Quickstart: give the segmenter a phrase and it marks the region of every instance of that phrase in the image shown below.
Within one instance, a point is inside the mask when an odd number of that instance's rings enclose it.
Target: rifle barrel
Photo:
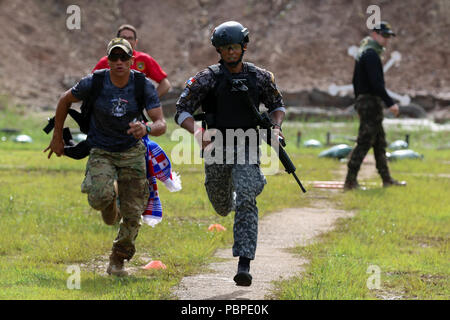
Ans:
[[[303,186],[299,179],[295,173],[296,172],[292,172],[293,175],[300,187],[304,194],[305,192],[306,194],[306,190]]]

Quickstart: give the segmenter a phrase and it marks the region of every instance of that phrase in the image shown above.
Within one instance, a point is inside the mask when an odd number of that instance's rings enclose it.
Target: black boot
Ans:
[[[359,189],[360,187],[357,181],[357,170],[356,170],[352,168],[348,168],[348,169],[344,185],[344,191],[347,191],[355,189]]]
[[[344,186],[344,191],[349,191],[355,189],[359,189],[361,188],[358,182],[356,180],[354,181],[345,181]]]
[[[250,273],[249,274],[250,268],[250,259],[249,259],[245,257],[240,257],[239,260],[237,273],[234,278],[233,280],[235,281],[237,286],[250,286],[252,282],[252,277]]]
[[[390,179],[383,180],[383,187],[398,186],[405,186],[407,185],[406,181],[398,181],[392,178],[388,178]]]

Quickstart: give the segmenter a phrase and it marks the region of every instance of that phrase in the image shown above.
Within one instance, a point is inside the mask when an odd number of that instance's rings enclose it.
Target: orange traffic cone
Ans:
[[[219,224],[212,224],[208,227],[208,231],[226,231],[226,228]]]
[[[167,267],[161,261],[157,260],[156,261],[152,261],[143,267],[143,269],[149,270],[150,269],[166,269]]]

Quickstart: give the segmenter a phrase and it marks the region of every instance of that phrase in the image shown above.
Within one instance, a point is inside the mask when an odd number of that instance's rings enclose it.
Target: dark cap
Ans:
[[[384,21],[382,21],[374,27],[373,31],[374,31],[382,35],[387,37],[390,36],[396,36],[396,34],[392,31],[392,27],[391,26],[388,22]]]

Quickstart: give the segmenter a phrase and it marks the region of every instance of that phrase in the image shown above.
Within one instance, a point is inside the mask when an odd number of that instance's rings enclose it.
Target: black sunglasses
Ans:
[[[131,58],[128,54],[124,53],[112,53],[108,56],[108,60],[115,62],[119,59],[124,62],[130,60]]]

